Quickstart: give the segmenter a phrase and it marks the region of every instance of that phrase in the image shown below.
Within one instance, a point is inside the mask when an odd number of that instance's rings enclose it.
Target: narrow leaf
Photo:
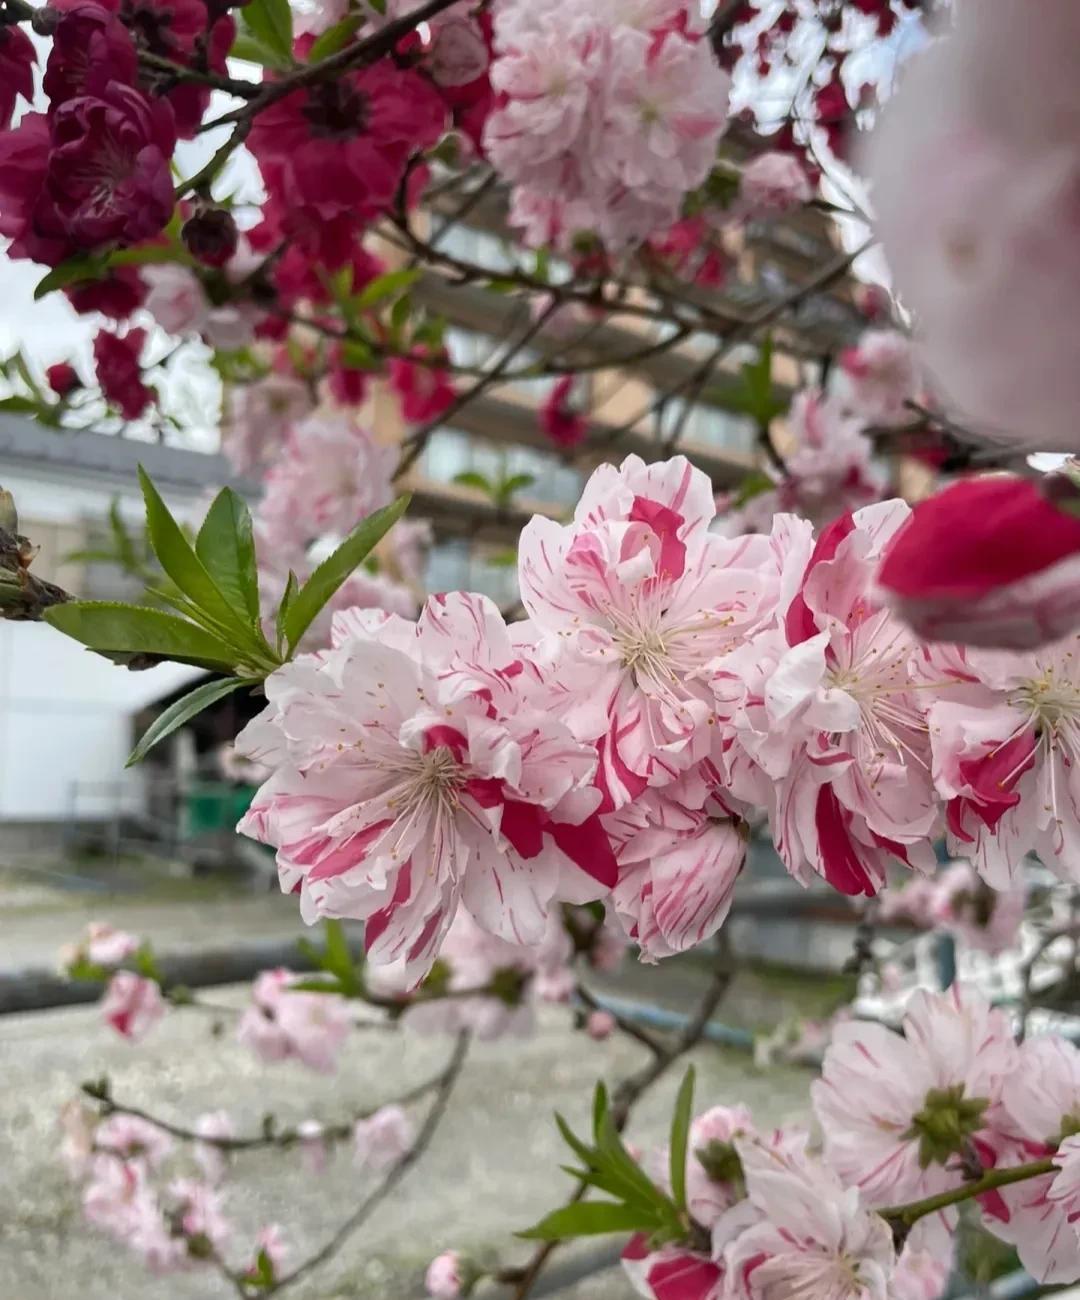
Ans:
[[[420,268],[403,268],[385,273],[369,282],[353,301],[353,306],[360,310],[367,310],[408,288],[418,279],[422,272]]]
[[[251,0],[243,9],[241,19],[244,25],[262,45],[286,60],[291,60],[293,44],[292,14],[288,0]]]
[[[142,760],[153,747],[210,705],[248,683],[241,679],[230,678],[204,683],[171,705],[158,716],[143,735],[129,757],[125,766],[130,767]]]
[[[284,628],[289,648],[294,650],[310,625],[338,589],[404,512],[410,497],[403,495],[390,505],[368,516],[314,572],[295,596],[283,621]]]
[[[39,408],[39,403],[31,398],[19,395],[13,395],[0,399],[0,411],[4,411],[19,414],[28,414],[36,412]]]
[[[56,290],[78,282],[100,278],[105,272],[105,260],[99,255],[78,255],[61,263],[50,271],[39,281],[34,290],[34,299],[39,300]]]
[[[568,1238],[628,1232],[652,1228],[656,1219],[641,1208],[612,1202],[580,1202],[560,1208],[548,1215],[532,1228],[516,1235],[526,1239],[554,1241]]]
[[[62,603],[45,611],[44,619],[58,630],[98,652],[151,654],[220,668],[231,671],[236,661],[235,651],[218,637],[195,624],[162,610],[116,602],[87,601]]]
[[[339,979],[342,992],[349,996],[355,995],[359,988],[355,967],[342,924],[337,920],[327,920],[325,924],[326,936],[326,948],[322,966]]]
[[[365,21],[361,14],[351,14],[321,33],[312,46],[308,55],[308,63],[316,63],[336,53],[350,42],[352,38]]]
[[[240,645],[251,649],[260,650],[260,643],[243,612],[227,600],[171,514],[145,470],[140,465],[139,475],[146,507],[148,529],[155,554],[165,571],[180,589],[209,620],[234,634]]]
[[[290,569],[275,619],[279,654],[285,643],[285,635],[284,626],[290,609],[299,589],[299,584],[295,573]]]
[[[277,70],[285,70],[290,66],[291,60],[267,46],[249,31],[239,28],[229,52],[229,57],[241,60]]]
[[[670,1139],[670,1182],[674,1201],[681,1211],[686,1209],[686,1174],[687,1156],[695,1080],[695,1070],[691,1064],[687,1070],[679,1090],[674,1109]]]
[[[479,471],[471,470],[465,470],[455,475],[452,481],[456,484],[475,488],[490,495],[492,491],[492,485],[489,479]]]
[[[602,1129],[608,1114],[608,1100],[606,1087],[601,1080],[596,1085],[594,1093],[592,1117],[593,1121],[593,1131],[594,1141],[599,1144]]]
[[[197,535],[195,546],[196,554],[225,597],[238,609],[245,609],[252,622],[257,622],[259,615],[258,577],[251,516],[245,501],[230,488],[226,487],[215,498]]]

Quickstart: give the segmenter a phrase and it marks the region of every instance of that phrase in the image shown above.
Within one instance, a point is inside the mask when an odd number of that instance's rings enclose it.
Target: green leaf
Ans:
[[[0,400],[0,410],[20,414],[29,414],[38,411],[39,403],[35,400],[26,396],[12,395]]]
[[[264,46],[286,61],[292,60],[293,38],[292,15],[288,0],[251,0],[241,12],[241,20],[244,26]]]
[[[259,617],[258,577],[251,516],[245,501],[230,488],[226,487],[214,499],[196,538],[195,549],[197,555],[226,598],[239,608],[244,608],[255,623]]]
[[[153,721],[134,748],[125,765],[130,767],[141,761],[154,746],[212,704],[248,683],[241,679],[228,678],[204,683],[168,707]]]
[[[673,1199],[680,1210],[686,1210],[686,1171],[688,1144],[692,1110],[695,1079],[695,1070],[691,1064],[687,1070],[679,1090],[674,1109],[670,1139],[670,1181]]]
[[[456,484],[476,488],[490,496],[493,492],[493,485],[485,475],[477,471],[467,470],[456,474],[452,481]]]
[[[606,1087],[600,1080],[596,1085],[594,1092],[592,1116],[594,1142],[599,1143],[604,1122],[608,1115],[608,1099]]]
[[[365,21],[363,15],[351,14],[319,35],[313,44],[308,56],[308,63],[317,63],[345,47]]]
[[[107,267],[172,263],[177,262],[196,266],[196,259],[186,252],[182,245],[158,243],[142,245],[135,247],[115,250],[107,256]]]
[[[741,481],[732,503],[732,508],[737,509],[744,506],[755,497],[774,488],[776,484],[768,474],[761,470],[755,470]]]
[[[592,1151],[582,1140],[578,1138],[562,1115],[556,1111],[555,1116],[556,1123],[560,1133],[567,1144],[582,1161],[586,1166],[591,1167],[594,1163],[594,1156]]]
[[[360,990],[361,986],[342,923],[337,920],[327,920],[325,924],[326,946],[321,962],[322,967],[337,978],[342,993],[348,997],[356,996]]]
[[[404,494],[389,506],[377,511],[362,521],[331,555],[319,565],[295,596],[283,620],[283,626],[290,651],[295,648],[315,618],[344,582],[404,512],[411,498]]]
[[[532,485],[535,481],[535,476],[528,473],[519,473],[504,480],[499,484],[497,492],[497,500],[500,505],[509,505],[515,493]]]
[[[276,614],[275,623],[279,654],[285,643],[285,621],[299,588],[298,580],[295,573],[290,569],[285,586]]]
[[[287,70],[291,64],[291,58],[287,58],[268,47],[251,33],[242,28],[238,29],[228,56],[276,70]]]
[[[227,643],[198,625],[161,610],[118,602],[66,602],[45,610],[45,621],[62,632],[97,652],[151,654],[231,671],[236,664],[236,653]]]
[[[410,287],[422,273],[421,268],[404,268],[388,272],[371,280],[353,300],[353,306],[359,310],[367,310]]]
[[[79,255],[68,259],[52,269],[37,284],[34,291],[34,300],[39,300],[56,290],[81,281],[99,279],[106,271],[106,259],[99,255]]]
[[[149,534],[154,551],[164,570],[207,620],[235,638],[240,647],[258,653],[265,649],[240,607],[236,608],[223,594],[173,517],[143,467],[139,466],[139,477],[145,501]]]
[[[655,1218],[642,1208],[611,1202],[581,1202],[555,1210],[532,1228],[516,1235],[526,1239],[554,1241],[568,1238],[630,1232],[655,1227]]]

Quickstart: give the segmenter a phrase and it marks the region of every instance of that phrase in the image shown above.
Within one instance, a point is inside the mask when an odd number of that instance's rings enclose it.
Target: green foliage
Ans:
[[[344,48],[352,39],[364,22],[363,16],[359,14],[350,14],[343,19],[320,34],[313,44],[308,56],[308,63],[317,63]]]
[[[153,747],[211,704],[249,683],[240,678],[224,678],[202,684],[171,705],[156,718],[143,735],[129,757],[125,766],[130,767],[140,761]]]
[[[340,587],[404,512],[410,497],[402,496],[389,506],[377,511],[361,522],[331,555],[321,563],[295,595],[280,622],[290,652],[294,650],[315,618]]]
[[[308,991],[337,994],[353,998],[362,997],[363,985],[359,968],[350,951],[344,929],[340,921],[328,920],[324,922],[325,946],[321,948],[305,939],[298,940],[298,946],[306,958],[318,969],[329,975],[330,979],[313,978],[298,982],[294,987]]]
[[[292,61],[293,31],[292,16],[289,0],[251,0],[240,12],[240,20],[243,27],[261,47],[286,64]]]
[[[535,475],[525,473],[506,475],[504,471],[497,479],[492,480],[482,473],[474,470],[467,470],[454,475],[453,483],[473,488],[485,494],[497,509],[507,509],[512,503],[516,493],[532,485],[535,481]]]
[[[680,1210],[686,1211],[686,1171],[689,1135],[692,1112],[695,1077],[694,1067],[690,1065],[685,1075],[677,1097],[673,1116],[669,1147],[670,1155],[670,1178],[673,1198]]]
[[[553,1240],[620,1232],[643,1232],[655,1245],[686,1238],[691,1227],[683,1205],[656,1186],[631,1156],[622,1142],[612,1116],[604,1084],[598,1084],[594,1096],[592,1146],[580,1139],[559,1114],[555,1114],[560,1133],[577,1158],[579,1164],[566,1170],[586,1186],[606,1193],[610,1200],[577,1202],[558,1209],[520,1236],[531,1239]],[[676,1143],[682,1145],[682,1183],[673,1183],[685,1202],[685,1157],[693,1088],[693,1073],[690,1069],[679,1093],[672,1133],[674,1169]]]
[[[419,268],[404,268],[388,272],[371,280],[353,300],[353,306],[358,310],[368,310],[393,297],[397,297],[410,287],[420,276],[422,272]]]
[[[771,334],[767,334],[763,340],[758,358],[741,366],[741,382],[723,393],[722,403],[727,409],[750,416],[760,428],[768,428],[771,421],[787,409],[787,404],[775,394],[772,379],[773,343]]]
[[[740,509],[755,497],[775,487],[774,481],[768,474],[761,470],[754,470],[743,478],[735,495],[732,504],[732,509]]]
[[[242,497],[225,487],[214,500],[193,542],[175,519],[141,466],[139,472],[147,514],[147,535],[156,561],[172,584],[147,589],[175,612],[120,602],[72,601],[51,607],[44,616],[54,627],[97,653],[130,667],[148,667],[165,658],[226,674],[228,679],[204,683],[164,711],[135,747],[128,764],[137,762],[156,744],[208,706],[243,686],[256,686],[292,654],[313,620],[408,506],[407,496],[365,519],[301,586],[291,572],[277,613],[276,646],[271,647],[263,633],[258,591],[258,568],[250,513]],[[82,557],[114,559],[141,577],[154,576],[149,556],[143,559],[114,502],[109,517],[115,551],[84,552]]]

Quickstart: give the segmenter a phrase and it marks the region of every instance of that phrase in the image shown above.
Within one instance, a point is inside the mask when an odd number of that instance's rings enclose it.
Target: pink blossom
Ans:
[[[154,1169],[160,1166],[173,1150],[174,1144],[170,1135],[156,1125],[137,1116],[117,1113],[103,1120],[96,1128],[93,1141],[95,1150],[114,1154],[126,1161],[138,1161],[148,1169]]]
[[[281,1275],[283,1267],[289,1256],[289,1249],[286,1243],[283,1230],[276,1224],[270,1224],[260,1229],[256,1237],[255,1259],[249,1267],[246,1276],[253,1280],[265,1280],[264,1262],[268,1265],[271,1279],[277,1280]]]
[[[738,195],[731,211],[732,218],[740,221],[755,220],[778,216],[809,202],[814,193],[805,169],[792,153],[774,150],[760,154],[747,163],[741,172]]]
[[[308,414],[313,404],[307,385],[295,377],[272,373],[254,383],[233,385],[228,394],[222,448],[233,469],[241,476],[263,471],[278,459],[291,425]]]
[[[892,1275],[889,1290],[889,1300],[939,1300],[945,1293],[954,1270],[955,1242],[953,1235],[943,1223],[940,1215],[926,1217],[916,1223],[906,1239]]]
[[[417,354],[410,358],[392,357],[388,365],[389,383],[400,400],[403,419],[410,423],[425,423],[437,419],[447,411],[455,400],[455,392],[447,370],[440,363],[438,358]]]
[[[993,889],[980,879],[974,867],[968,861],[958,861],[951,864],[934,883],[932,906],[933,923],[949,930],[962,942],[974,950],[998,955],[1018,945],[1027,899],[1027,890],[1021,877],[1001,890]]]
[[[205,1180],[211,1184],[217,1184],[223,1179],[228,1165],[226,1151],[214,1141],[200,1141],[194,1145],[194,1156]],[[235,1128],[227,1111],[220,1110],[200,1115],[194,1125],[195,1132],[205,1139],[228,1139],[235,1136]]]
[[[1077,880],[1077,846],[1080,842],[1079,773],[1074,721],[1080,714],[1080,674],[1076,654],[1080,638],[1075,636],[1029,653],[969,650],[962,658],[967,683],[930,707],[934,778],[940,796],[945,800],[949,851],[970,859],[982,877],[997,889],[1010,885],[1026,853],[1036,851],[1045,865],[1066,880]],[[930,652],[927,671],[933,672],[941,657]]]
[[[918,373],[911,341],[897,330],[875,329],[864,333],[855,347],[847,349],[840,355],[840,368],[845,384],[843,394],[852,410],[868,424],[881,426],[900,425],[910,420],[911,416],[905,404],[915,396],[918,386]]]
[[[476,81],[487,72],[489,59],[488,48],[480,23],[465,15],[451,12],[439,15],[433,24],[433,38],[426,62],[434,82],[441,87],[461,87]]]
[[[588,429],[587,422],[581,411],[571,403],[576,378],[572,375],[566,375],[559,379],[552,387],[539,410],[539,419],[542,430],[552,442],[561,447],[574,447],[586,437]]]
[[[0,132],[0,234],[10,241],[8,256],[17,259],[29,259],[54,267],[76,251],[63,223],[43,197],[51,147],[50,121],[41,113],[24,113],[16,129]]]
[[[929,841],[939,821],[939,808],[929,771],[929,741],[922,699],[916,691],[910,663],[916,643],[901,625],[872,599],[871,586],[882,550],[906,518],[907,506],[895,500],[842,516],[821,533],[799,589],[788,608],[783,625],[787,648],[763,685],[764,719],[740,727],[740,743],[775,781],[771,819],[776,847],[789,871],[805,884],[817,873],[843,893],[872,895],[884,885],[890,860],[927,872],[937,864]]]
[[[116,1032],[133,1043],[141,1041],[165,1015],[165,1003],[157,983],[128,971],[120,970],[113,975],[105,991],[101,1004],[101,1016]]]
[[[285,455],[266,473],[264,497],[257,512],[260,519],[271,520],[285,513],[295,527],[312,539],[326,533],[346,535],[366,516],[392,500],[391,475],[397,460],[396,448],[378,443],[374,437],[347,415],[326,416],[315,414],[292,427],[285,448]]]
[[[1080,402],[1080,378],[1071,341],[1080,286],[1080,241],[1077,236],[1075,121],[1080,95],[1070,54],[1080,36],[1080,11],[1067,0],[1042,4],[1036,24],[1024,0],[1006,0],[988,25],[970,8],[960,13],[948,36],[915,55],[872,136],[868,158],[880,237],[900,295],[918,320],[925,355],[936,383],[975,428],[1049,450],[1077,447],[1076,412]],[[990,104],[985,88],[992,85],[998,90]],[[912,175],[926,178],[926,184],[910,185]]]
[[[125,931],[117,929],[107,923],[94,921],[88,924],[84,936],[79,943],[65,947],[61,955],[61,964],[65,969],[80,960],[104,967],[116,967],[133,955],[139,949],[139,941],[137,937]]]
[[[877,578],[881,588],[899,616],[927,641],[955,641],[976,646],[1029,649],[1070,633],[1080,624],[1080,519],[1054,505],[1036,482],[1007,474],[963,479],[919,503],[886,552]]]
[[[368,1167],[377,1171],[386,1170],[399,1161],[410,1148],[413,1138],[413,1126],[403,1109],[395,1103],[382,1107],[369,1117],[356,1122],[353,1133],[355,1160],[360,1167]]]
[[[147,294],[147,286],[139,270],[131,266],[120,266],[109,269],[103,276],[65,287],[64,293],[74,310],[80,314],[100,313],[116,321],[126,321],[145,301]]]
[[[549,713],[528,702],[529,682],[536,680],[489,599],[458,593],[429,600],[416,626],[385,614],[354,615],[332,653],[320,660],[302,657],[267,678],[268,709],[240,737],[241,750],[277,769],[257,795],[239,829],[276,847],[283,889],[299,889],[303,916],[346,915],[366,920],[365,943],[373,965],[404,959],[409,982],[425,975],[461,902],[482,928],[512,943],[540,943],[553,900],[589,901],[614,884],[615,861],[595,813],[599,796],[589,788],[596,756]]]
[[[741,1201],[745,1193],[741,1163],[734,1145],[735,1138],[757,1136],[749,1108],[741,1106],[716,1106],[695,1117],[690,1126],[686,1167],[687,1208],[695,1222],[710,1230],[719,1222],[724,1214]],[[670,1162],[669,1153],[665,1147],[653,1173],[666,1187]]]
[[[811,1086],[814,1109],[823,1132],[825,1157],[847,1185],[858,1188],[869,1205],[900,1204],[961,1185],[964,1175],[954,1160],[968,1140],[983,1129],[1017,1058],[1007,1019],[977,995],[954,986],[944,995],[918,990],[909,1001],[901,1035],[878,1024],[853,1021],[838,1026],[824,1058],[822,1077]]]
[[[95,1159],[91,1168],[91,1176],[83,1191],[82,1200],[83,1211],[87,1221],[119,1238],[133,1241],[137,1234],[147,1235],[155,1222],[159,1233],[164,1231],[161,1211],[153,1190],[148,1181],[145,1165],[138,1161],[128,1161],[109,1155]],[[181,1246],[180,1251],[172,1253],[181,1258],[185,1252]]]
[[[609,1011],[602,1009],[590,1011],[586,1018],[585,1029],[589,1037],[596,1041],[603,1041],[611,1037],[617,1027],[615,1016]]]
[[[461,1256],[456,1251],[447,1251],[435,1257],[428,1267],[425,1277],[425,1287],[428,1295],[438,1300],[455,1300],[463,1294],[464,1283]]]
[[[142,381],[140,357],[146,336],[144,328],[129,329],[122,335],[101,329],[94,338],[93,349],[96,375],[104,396],[125,420],[136,420],[155,399],[155,392]]]
[[[702,786],[685,779],[660,791],[648,790],[627,807],[604,820],[615,845],[620,872],[613,898],[614,910],[627,936],[639,945],[642,960],[653,961],[701,944],[719,929],[729,913],[735,884],[745,860],[748,836],[745,824]]]
[[[519,547],[519,579],[523,605],[551,650],[553,688],[571,728],[584,739],[596,741],[600,759],[597,783],[603,794],[605,811],[624,806],[650,786],[667,784],[705,754],[713,709],[701,669],[769,617],[779,589],[771,540],[759,536],[725,540],[707,532],[715,511],[710,481],[681,456],[652,466],[631,455],[618,467],[603,465],[592,474],[570,525],[561,526],[551,519],[535,517],[523,530]]]
[[[843,408],[838,399],[811,388],[802,390],[793,397],[787,420],[787,434],[794,442],[794,447],[785,451],[785,475],[779,481],[776,500],[778,508],[796,513],[822,526],[849,510],[855,510],[879,500],[885,481],[872,464],[873,446],[862,430],[862,423]]]
[[[150,264],[142,269],[142,277],[149,288],[144,307],[167,333],[176,334],[200,332],[210,311],[210,306],[200,280],[190,269],[177,263]]]
[[[195,1179],[182,1178],[172,1181],[168,1190],[173,1206],[173,1213],[185,1238],[189,1240],[198,1239],[207,1243],[219,1254],[232,1234],[232,1227],[224,1217],[221,1206],[221,1193],[208,1184]]]
[[[734,1143],[742,1164],[750,1204],[761,1217],[726,1244],[723,1254],[725,1272],[735,1300],[785,1300],[794,1295],[828,1297],[832,1300],[886,1300],[895,1261],[891,1230],[884,1220],[863,1205],[856,1187],[844,1187],[829,1168],[778,1144],[737,1137]]]
[[[991,1144],[995,1167],[1006,1167],[1044,1158],[1080,1125],[1080,1049],[1058,1036],[1048,1035],[1026,1039],[1018,1049],[1015,1066],[1002,1085],[999,1110],[993,1115],[995,1132]],[[1075,1170],[1069,1171],[1076,1152],[1064,1142],[1058,1161],[1063,1170],[1003,1187],[981,1199],[984,1226],[997,1237],[1016,1246],[1024,1268],[1043,1283],[1074,1281],[1080,1273],[1080,1232],[1076,1229],[1080,1200],[1075,1194]]]
[[[284,969],[262,972],[251,989],[253,1003],[243,1014],[237,1030],[238,1041],[249,1047],[264,1061],[272,1062],[295,1058],[314,1071],[331,1074],[336,1068],[339,1055],[352,1024],[346,1001],[336,995],[294,990],[290,986],[299,978]]]

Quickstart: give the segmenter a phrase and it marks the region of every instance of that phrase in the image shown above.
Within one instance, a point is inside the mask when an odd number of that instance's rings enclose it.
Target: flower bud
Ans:
[[[199,262],[212,267],[223,267],[237,251],[238,233],[234,218],[227,209],[206,207],[200,209],[186,221],[182,228],[181,235],[186,248]]]
[[[616,1027],[616,1021],[614,1015],[609,1011],[601,1009],[591,1011],[585,1022],[586,1031],[591,1038],[597,1041],[602,1041],[610,1037]]]
[[[62,398],[66,397],[82,385],[78,375],[73,366],[68,363],[61,362],[48,367],[46,371],[46,379],[51,389]]]

